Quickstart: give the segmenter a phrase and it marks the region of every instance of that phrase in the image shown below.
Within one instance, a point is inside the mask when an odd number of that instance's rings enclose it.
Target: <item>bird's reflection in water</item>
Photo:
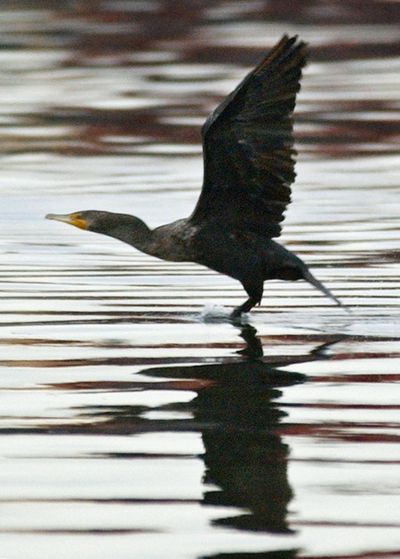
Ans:
[[[188,405],[201,432],[205,450],[203,457],[206,468],[204,479],[206,487],[203,499],[204,505],[244,508],[244,513],[223,517],[214,521],[215,525],[227,526],[239,529],[285,534],[291,532],[287,519],[288,506],[293,494],[287,475],[288,447],[275,430],[285,413],[275,401],[282,395],[281,388],[305,381],[305,376],[286,372],[270,366],[262,361],[262,346],[252,325],[241,326],[241,335],[246,343],[245,349],[239,352],[246,357],[243,361],[210,365],[183,367],[148,369],[147,374],[158,377],[198,379],[210,381]]]
[[[152,378],[152,383],[135,380],[129,383],[108,382],[95,385],[99,389],[142,390],[157,386],[158,390],[182,389],[197,393],[190,402],[175,402],[150,408],[146,406],[102,406],[84,410],[85,422],[70,427],[71,432],[93,432],[105,434],[130,434],[165,431],[197,431],[201,433],[205,451],[201,456],[205,464],[203,506],[221,507],[221,516],[213,521],[214,525],[249,531],[283,535],[293,533],[288,520],[288,510],[293,493],[288,480],[288,464],[289,450],[279,433],[279,427],[286,413],[278,403],[284,388],[307,381],[306,375],[285,371],[277,366],[326,358],[327,348],[341,339],[334,339],[303,355],[274,357],[272,364],[263,355],[262,345],[253,326],[235,324],[245,342],[245,347],[237,352],[241,355],[225,362],[192,366],[168,366],[147,368],[139,372],[139,377],[145,375]],[[291,559],[297,556],[296,550],[275,552],[218,554],[204,559]],[[148,416],[150,409],[169,416]],[[236,514],[225,511],[227,507],[238,509]],[[79,389],[87,389],[88,385],[81,382]],[[76,390],[79,386],[75,383],[69,388]],[[183,419],[179,412],[186,412]],[[66,432],[64,423],[60,429]],[[114,459],[121,455],[111,454]]]

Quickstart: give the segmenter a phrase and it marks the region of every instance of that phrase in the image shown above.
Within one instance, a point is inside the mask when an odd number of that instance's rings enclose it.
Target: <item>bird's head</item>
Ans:
[[[81,229],[87,230],[99,233],[106,233],[113,229],[121,221],[117,218],[122,214],[116,214],[111,212],[92,210],[88,210],[86,211],[80,211],[67,214],[50,214],[46,215],[46,219],[54,220],[70,224]]]
[[[89,229],[90,217],[86,214],[91,214],[91,211],[87,211],[83,212],[76,212],[68,214],[46,214],[46,219],[54,220],[70,224],[75,226],[81,229]]]
[[[94,210],[74,212],[69,214],[50,214],[46,215],[47,219],[54,220],[70,224],[81,229],[103,234],[121,240],[139,248],[141,251],[143,243],[150,239],[151,232],[145,223],[135,216],[111,212]]]

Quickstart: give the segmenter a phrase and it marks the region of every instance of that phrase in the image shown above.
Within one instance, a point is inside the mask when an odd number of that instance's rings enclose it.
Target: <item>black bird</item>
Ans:
[[[304,279],[340,305],[339,300],[313,276],[302,260],[272,239],[280,235],[284,212],[290,200],[290,185],[295,180],[292,117],[303,68],[306,61],[306,44],[295,37],[284,36],[261,62],[215,110],[207,119],[202,129],[204,161],[204,175],[202,191],[194,211],[189,217],[151,230],[143,221],[134,216],[103,211],[82,211],[66,215],[48,214],[47,218],[66,222],[81,228],[113,237],[129,244],[145,253],[168,261],[192,261],[234,278],[241,282],[249,298],[232,312],[235,317],[247,312],[262,301],[264,281],[273,279],[292,280]]]

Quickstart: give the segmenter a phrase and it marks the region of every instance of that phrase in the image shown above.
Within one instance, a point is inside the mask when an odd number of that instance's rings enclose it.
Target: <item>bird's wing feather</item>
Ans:
[[[306,45],[295,37],[284,36],[268,55],[213,112],[203,126],[204,178],[202,191],[190,221],[194,224],[201,224],[209,221],[220,220],[227,228],[253,231],[271,238],[279,236],[284,212],[290,200],[290,185],[295,178],[294,163],[292,114],[295,105],[296,95],[300,88],[301,71],[306,59]]]

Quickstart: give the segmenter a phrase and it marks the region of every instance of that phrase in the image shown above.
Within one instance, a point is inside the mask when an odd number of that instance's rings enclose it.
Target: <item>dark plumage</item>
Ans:
[[[285,210],[290,200],[290,186],[295,177],[294,165],[292,113],[295,106],[296,95],[300,88],[301,73],[306,60],[306,45],[295,37],[284,36],[268,55],[210,115],[202,129],[204,159],[204,174],[203,187],[195,209],[190,217],[150,230],[138,217],[99,211],[86,211],[65,215],[49,214],[48,218],[67,222],[78,227],[117,238],[148,254],[170,261],[193,261],[234,278],[241,282],[249,298],[233,312],[234,317],[247,312],[262,299],[264,281],[271,279],[294,280],[305,279],[336,302],[340,303],[310,272],[304,261],[271,239],[280,235]]]

